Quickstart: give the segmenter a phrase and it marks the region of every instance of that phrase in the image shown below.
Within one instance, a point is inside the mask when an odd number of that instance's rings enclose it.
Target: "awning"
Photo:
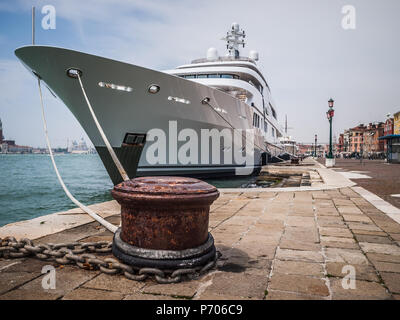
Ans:
[[[396,138],[400,138],[400,135],[396,134],[393,134],[384,136],[378,138],[378,140],[388,140]]]

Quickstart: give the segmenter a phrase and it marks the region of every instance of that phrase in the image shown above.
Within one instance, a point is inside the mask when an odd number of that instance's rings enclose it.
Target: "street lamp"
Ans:
[[[330,132],[329,149],[328,158],[333,158],[332,147],[332,121],[334,114],[334,108],[333,110],[334,101],[331,97],[330,100],[328,102],[329,110],[328,108],[327,117],[328,118],[330,125]]]
[[[314,153],[314,157],[317,157],[317,134],[315,134],[315,140]]]
[[[326,114],[329,121],[330,127],[329,149],[329,152],[327,156],[327,159],[333,159],[327,161],[327,165],[329,162],[329,166],[333,166],[334,164],[334,160],[332,149],[332,121],[334,114],[334,108],[333,110],[334,101],[331,97],[329,101],[328,99],[328,104],[329,108]]]

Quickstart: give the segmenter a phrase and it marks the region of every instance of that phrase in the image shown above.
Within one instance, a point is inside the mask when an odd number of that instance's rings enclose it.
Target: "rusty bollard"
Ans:
[[[216,255],[213,237],[208,231],[209,214],[210,204],[219,197],[219,192],[215,187],[197,179],[180,177],[163,177],[142,177],[123,182],[115,186],[112,192],[112,196],[121,206],[121,226],[115,234],[113,244],[113,254],[122,261],[133,266],[171,269],[200,266],[214,259]]]

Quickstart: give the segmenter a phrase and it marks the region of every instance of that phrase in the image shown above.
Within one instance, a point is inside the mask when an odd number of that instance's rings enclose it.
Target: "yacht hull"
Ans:
[[[203,129],[213,130],[252,129],[252,111],[250,106],[228,94],[213,88],[169,74],[138,66],[75,51],[60,48],[43,46],[26,46],[18,49],[14,52],[28,69],[38,75],[57,96],[62,100],[82,126],[96,148],[114,184],[119,183],[121,179],[107,151],[86,104],[78,79],[67,76],[67,69],[74,68],[81,70],[83,84],[94,111],[107,137],[125,169],[130,177],[148,175],[181,175],[202,177],[220,175],[234,175],[237,168],[246,166],[254,169],[253,173],[261,168],[261,156],[265,147],[261,131],[256,129],[253,163],[242,164],[237,161],[227,162],[223,161],[226,150],[223,146],[218,150],[220,161],[213,161],[211,151],[209,161],[202,161],[200,150],[197,156],[197,160],[183,163],[179,161],[179,150],[187,142],[184,138],[180,142],[177,135],[183,130],[190,128],[200,137]],[[151,143],[146,142],[143,149],[123,144],[127,133],[140,134],[148,134],[151,129],[158,129],[166,133],[165,160],[158,163],[149,160],[149,150]],[[119,85],[132,88],[131,92],[99,86],[99,82]],[[161,88],[157,94],[150,94],[148,89],[153,83]],[[210,100],[210,104],[203,104],[202,100],[207,96]],[[176,148],[170,148],[176,139]],[[184,104],[178,100],[183,98]],[[171,125],[175,130],[171,131]]]

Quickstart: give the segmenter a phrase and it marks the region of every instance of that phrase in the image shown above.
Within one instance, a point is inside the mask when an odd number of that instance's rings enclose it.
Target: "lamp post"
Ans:
[[[329,167],[334,166],[334,159],[332,149],[332,121],[334,114],[334,108],[333,110],[334,101],[331,97],[328,103],[329,108],[326,114],[329,121],[330,127],[329,149],[329,152],[326,158],[326,166]]]
[[[314,157],[318,158],[317,157],[317,134],[315,134],[315,140],[314,153]]]

